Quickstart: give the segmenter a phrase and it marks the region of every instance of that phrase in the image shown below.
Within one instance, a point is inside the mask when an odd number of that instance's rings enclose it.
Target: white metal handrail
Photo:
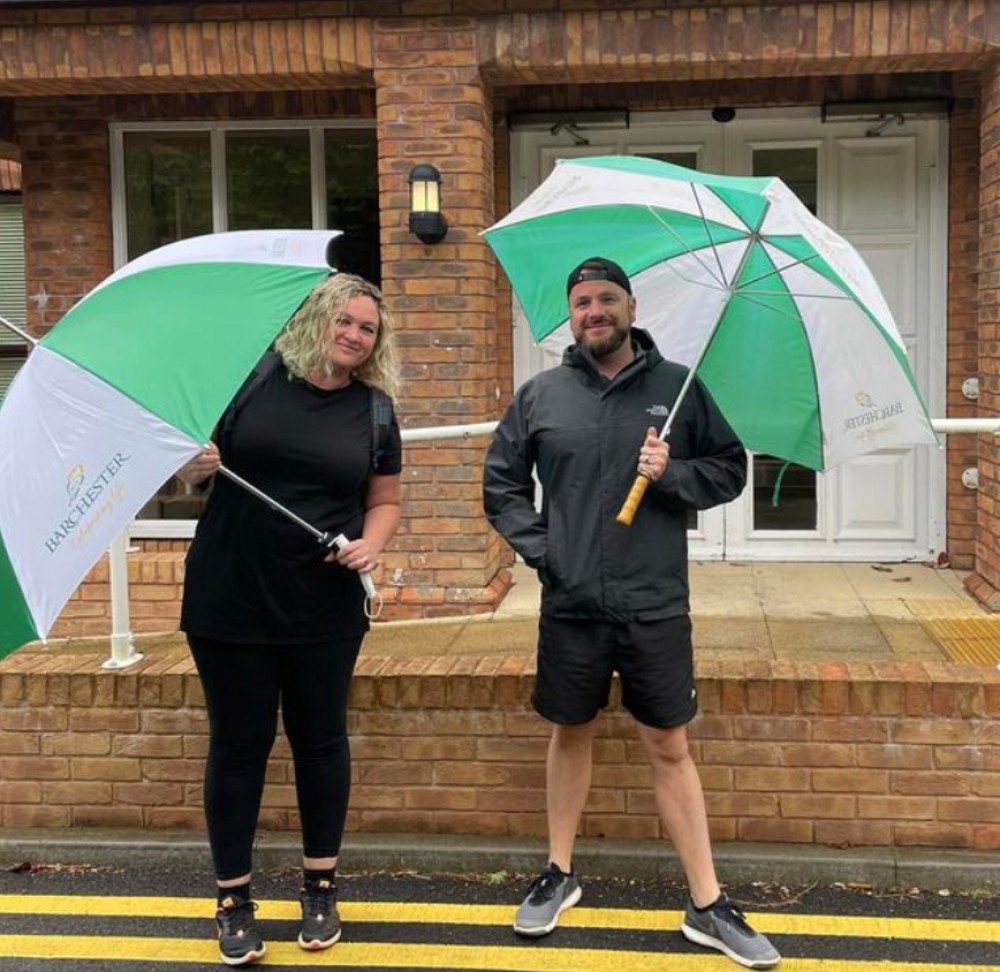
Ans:
[[[127,667],[142,659],[142,655],[136,651],[130,629],[129,602],[126,557],[128,532],[127,527],[113,543],[109,551],[112,619],[111,655],[101,668],[116,669]],[[402,430],[401,437],[404,442],[440,441],[450,439],[465,439],[491,434],[499,423],[492,421],[465,425],[439,426]],[[932,427],[941,435],[989,433],[1000,436],[1000,419],[932,419]]]

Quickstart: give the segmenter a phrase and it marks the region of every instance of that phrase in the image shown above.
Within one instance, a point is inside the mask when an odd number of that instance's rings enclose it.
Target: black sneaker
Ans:
[[[303,914],[302,925],[298,940],[300,947],[306,950],[323,950],[335,944],[341,938],[341,924],[337,906],[337,887],[332,881],[324,879],[314,882],[310,881],[305,884],[300,893]]]
[[[264,956],[266,948],[255,921],[256,904],[233,895],[229,895],[220,902],[216,915],[218,929],[220,957],[223,962],[230,966],[237,966],[256,961]]]
[[[717,949],[742,966],[752,969],[768,969],[780,963],[781,956],[766,938],[751,928],[741,910],[723,894],[715,903],[703,910],[695,909],[692,900],[688,900],[681,929],[682,933],[689,941],[708,947]]]
[[[518,934],[530,937],[544,936],[554,930],[563,911],[573,906],[580,900],[582,892],[576,877],[563,872],[551,862],[530,887],[527,895],[516,914],[513,928]]]

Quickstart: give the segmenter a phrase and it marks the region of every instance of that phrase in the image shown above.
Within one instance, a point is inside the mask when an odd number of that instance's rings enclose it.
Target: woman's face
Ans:
[[[379,313],[375,302],[370,296],[357,296],[348,301],[341,312],[332,321],[326,333],[325,348],[332,365],[351,371],[361,366],[370,356],[375,348],[379,327]]]

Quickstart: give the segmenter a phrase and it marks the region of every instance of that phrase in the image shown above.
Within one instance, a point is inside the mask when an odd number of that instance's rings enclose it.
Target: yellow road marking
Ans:
[[[494,970],[509,972],[732,972],[732,961],[720,955],[667,954],[655,952],[550,948],[527,945],[519,947],[341,943],[326,951],[306,953],[291,943],[272,943],[261,965],[429,969]],[[108,960],[190,963],[213,963],[219,961],[216,945],[210,941],[145,938],[35,935],[31,936],[0,936],[0,957],[29,959]],[[783,960],[781,972],[1000,972],[1000,966],[973,966],[963,965],[805,958]]]
[[[752,925],[764,934],[802,936],[1000,943],[1000,922],[960,920],[816,915],[799,913],[758,913],[747,915]],[[213,915],[215,904],[211,899],[176,897],[20,895],[0,895],[0,915],[80,915],[132,918],[137,917],[191,919],[207,919]],[[471,905],[389,902],[342,902],[338,908],[345,923],[433,924],[508,927],[513,923],[513,905]],[[652,931],[675,931],[681,926],[681,912],[577,907],[561,916],[560,927]],[[302,915],[297,901],[260,901],[257,918],[271,920],[298,920]]]

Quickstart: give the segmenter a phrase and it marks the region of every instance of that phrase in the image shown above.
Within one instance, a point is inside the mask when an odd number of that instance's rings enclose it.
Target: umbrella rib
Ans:
[[[719,269],[720,278],[723,286],[728,286],[725,276],[725,272],[710,228],[695,184],[690,182],[691,188],[708,238]]]
[[[697,251],[693,250],[667,222],[661,218],[652,205],[647,205],[647,208],[651,214],[667,231],[671,233],[674,237],[682,246],[687,254],[693,257],[698,263],[709,277],[710,277],[718,284],[718,288],[711,288],[723,290],[727,288],[723,281],[716,277],[708,265],[702,260]],[[669,266],[671,261],[665,260],[664,262]],[[687,281],[694,283],[696,281]]]
[[[781,291],[762,291],[755,289],[751,292],[757,296],[788,296],[806,299],[825,299],[845,301],[854,303],[853,299],[846,295],[841,294],[837,295],[831,294],[813,294],[799,293],[787,290]],[[745,287],[739,287],[738,292],[744,291]]]
[[[763,301],[756,300],[751,296],[745,293],[741,290],[736,290],[732,296],[735,298],[739,297],[766,309],[771,312],[779,314],[788,318],[801,327],[802,322],[800,318],[783,310]],[[787,294],[781,294],[778,296],[787,296]]]
[[[794,261],[781,267],[776,267],[772,270],[748,281],[742,286],[747,286],[758,281],[772,276],[779,275],[785,271],[799,265],[805,265],[810,261],[819,258],[819,254],[814,254],[808,257]],[[772,260],[772,266],[774,265]]]

